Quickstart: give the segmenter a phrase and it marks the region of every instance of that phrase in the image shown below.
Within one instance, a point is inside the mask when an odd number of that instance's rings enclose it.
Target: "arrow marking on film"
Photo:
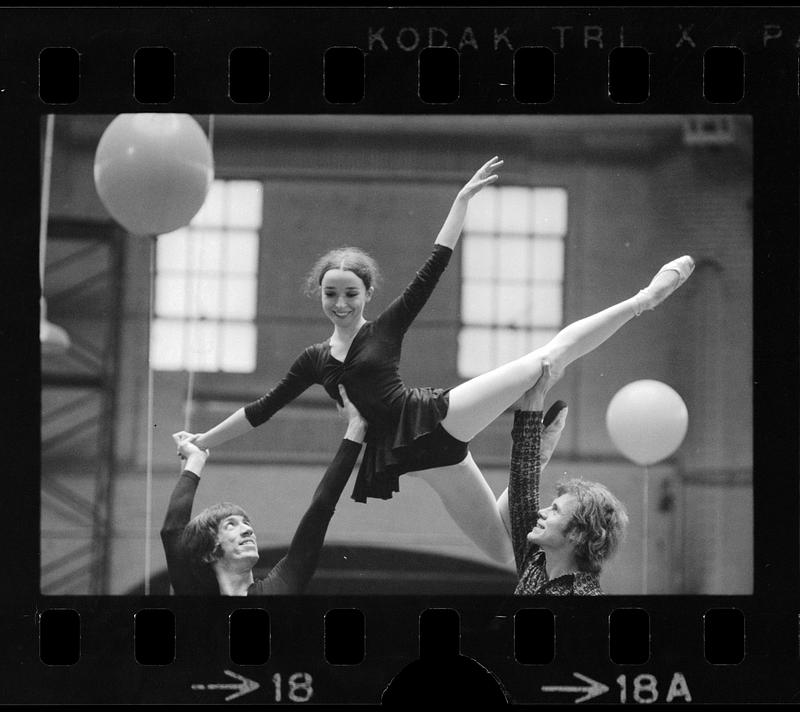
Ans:
[[[229,670],[224,670],[225,674],[240,681],[237,683],[222,683],[200,684],[193,684],[190,689],[197,690],[216,690],[220,689],[229,690],[238,690],[224,698],[226,702],[245,695],[258,689],[261,686],[256,682],[234,672]]]
[[[586,686],[542,686],[541,690],[547,692],[576,692],[585,693],[583,696],[575,700],[575,703],[579,703],[603,694],[609,690],[607,686],[575,671],[572,675],[589,684]]]

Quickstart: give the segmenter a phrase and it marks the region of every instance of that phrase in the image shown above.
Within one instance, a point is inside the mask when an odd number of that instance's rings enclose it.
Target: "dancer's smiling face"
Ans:
[[[335,326],[346,327],[360,324],[365,306],[372,298],[373,288],[367,289],[361,278],[352,271],[335,268],[325,272],[320,283],[322,307],[325,314]]]
[[[578,499],[570,493],[564,493],[555,499],[550,506],[539,510],[539,516],[536,526],[528,533],[527,538],[529,542],[536,544],[545,549],[562,550],[573,546],[568,530],[578,506]]]
[[[217,536],[218,551],[220,552],[219,558],[224,559],[227,564],[240,564],[244,567],[252,568],[257,562],[259,558],[256,536],[248,518],[234,513],[219,522]]]

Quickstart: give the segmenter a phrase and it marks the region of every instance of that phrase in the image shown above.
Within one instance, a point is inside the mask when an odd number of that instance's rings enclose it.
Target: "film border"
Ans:
[[[617,606],[641,606],[650,611],[654,637],[671,641],[667,649],[656,650],[641,671],[654,674],[663,690],[677,670],[685,673],[695,702],[797,702],[799,565],[797,432],[798,276],[798,19],[789,8],[512,8],[490,10],[458,8],[220,9],[165,9],[33,8],[0,10],[8,33],[0,51],[0,115],[6,140],[1,177],[7,202],[4,326],[10,407],[3,412],[10,493],[3,503],[6,522],[38,523],[38,397],[38,339],[35,333],[37,255],[29,243],[37,220],[39,119],[46,113],[116,113],[141,110],[130,93],[130,60],[137,47],[169,45],[178,57],[175,100],[163,109],[191,113],[408,113],[413,114],[526,113],[532,110],[513,101],[507,86],[511,50],[503,43],[551,46],[569,67],[554,100],[536,113],[742,113],[754,116],[755,377],[754,418],[754,592],[752,596],[611,597],[598,600],[545,600],[559,621],[570,621],[562,635],[571,654],[534,669],[513,662],[512,614],[532,603],[511,598],[383,599],[282,599],[258,604],[270,610],[275,641],[283,625],[294,637],[263,669],[269,673],[307,671],[317,680],[315,702],[377,702],[389,679],[418,656],[416,619],[426,607],[453,607],[461,612],[461,653],[479,660],[501,680],[512,700],[526,703],[561,699],[541,692],[542,685],[575,685],[574,670],[609,685],[621,672],[605,658],[608,614]],[[218,631],[236,605],[221,600],[203,603],[172,599],[49,597],[39,595],[38,537],[11,537],[14,583],[4,591],[2,627],[9,644],[0,653],[6,702],[200,702],[190,685],[227,682],[223,669],[248,673],[227,662],[227,647],[209,643],[207,630]],[[448,106],[426,106],[415,97],[416,53],[399,48],[383,53],[372,37],[380,26],[388,49],[402,28],[433,28],[448,28],[453,38],[471,27],[479,49],[462,51],[462,99]],[[327,105],[321,94],[321,56],[329,46],[358,46],[368,52],[367,73],[392,76],[392,81],[370,84],[364,101],[354,107]],[[624,26],[624,43],[654,52],[652,98],[642,106],[616,106],[605,97],[606,56]],[[275,48],[270,101],[259,107],[234,106],[226,98],[225,56],[232,47],[254,44]],[[36,613],[56,606],[76,609],[88,619],[81,662],[68,668],[46,667],[37,658]],[[178,636],[175,664],[164,667],[137,666],[132,657],[132,631],[123,624],[140,608],[164,605],[176,609]],[[737,44],[747,55],[746,95],[736,107],[710,105],[701,98],[701,59],[704,48]],[[331,608],[353,605],[364,611],[367,621],[367,660],[354,668],[328,666],[322,655],[322,614]],[[739,666],[709,666],[702,658],[701,616],[710,607],[739,607],[747,617],[747,656]],[[37,56],[48,46],[75,46],[82,55],[80,99],[73,105],[49,108],[37,97]],[[604,27],[605,47],[585,43],[579,31],[559,37],[555,27]],[[186,620],[207,621],[207,629],[181,638]],[[265,702],[256,692],[241,701]]]

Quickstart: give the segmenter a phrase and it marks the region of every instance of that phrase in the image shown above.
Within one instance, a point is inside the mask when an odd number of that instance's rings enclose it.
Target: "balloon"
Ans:
[[[688,424],[688,411],[683,399],[674,389],[664,383],[654,380],[640,380],[627,384],[616,393],[609,404],[606,415],[606,423],[611,439],[619,450],[632,461],[641,465],[653,464],[669,456],[677,450],[686,435]]]
[[[168,233],[188,224],[203,204],[214,174],[211,148],[203,130],[191,116],[184,114],[139,113],[118,115],[107,127],[99,141],[94,162],[94,180],[99,197],[112,217],[131,233],[145,235]]]

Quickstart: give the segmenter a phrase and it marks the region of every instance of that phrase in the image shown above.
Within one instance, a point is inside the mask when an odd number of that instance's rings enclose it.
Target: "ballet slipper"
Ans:
[[[656,274],[648,287],[639,291],[635,298],[636,310],[634,315],[638,316],[645,310],[652,310],[666,299],[685,282],[692,273],[695,267],[695,261],[690,255],[684,255],[664,265]],[[651,287],[661,274],[672,270],[679,277],[671,286],[661,287],[658,292],[654,292]]]

